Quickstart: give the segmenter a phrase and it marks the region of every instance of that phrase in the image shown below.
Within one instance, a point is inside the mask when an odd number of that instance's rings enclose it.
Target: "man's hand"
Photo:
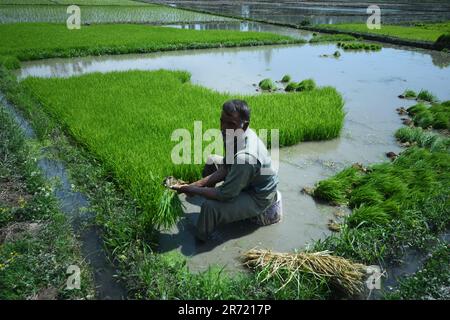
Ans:
[[[194,185],[185,184],[181,185],[177,184],[172,186],[171,185],[171,189],[175,190],[179,193],[184,193],[189,197],[194,195],[198,195],[204,197],[208,199],[217,199],[218,197],[218,193],[216,189],[214,188],[202,187],[198,187]]]
[[[190,185],[188,184],[175,184],[177,185],[172,185],[170,188],[178,192],[179,193],[185,193],[187,197],[192,197],[193,195],[189,190]]]

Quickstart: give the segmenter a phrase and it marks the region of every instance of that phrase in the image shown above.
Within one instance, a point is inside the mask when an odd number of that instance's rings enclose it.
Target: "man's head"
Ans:
[[[250,109],[245,101],[235,99],[237,100],[230,100],[224,103],[222,108],[221,119],[220,117],[222,135],[225,135],[227,129],[230,130],[236,130],[240,129],[244,131],[248,128],[250,121]]]

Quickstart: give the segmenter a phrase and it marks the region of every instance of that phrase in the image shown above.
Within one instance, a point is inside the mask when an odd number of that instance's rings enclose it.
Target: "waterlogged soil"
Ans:
[[[255,247],[272,249],[278,251],[290,251],[303,248],[314,241],[326,237],[332,233],[327,226],[330,219],[340,222],[339,209],[315,201],[308,195],[301,192],[302,187],[311,187],[317,182],[356,162],[366,165],[376,162],[389,161],[384,154],[390,151],[397,153],[402,151],[392,135],[402,124],[395,108],[413,105],[414,101],[399,100],[398,95],[408,88],[414,90],[429,89],[442,100],[450,99],[448,84],[450,80],[450,55],[423,50],[413,50],[396,46],[386,46],[379,52],[341,52],[341,58],[325,58],[320,55],[334,53],[337,49],[335,44],[271,46],[245,48],[230,48],[131,55],[42,60],[23,63],[22,68],[18,73],[19,79],[30,76],[47,77],[66,77],[92,72],[104,72],[135,69],[142,70],[168,69],[189,71],[192,75],[192,82],[215,90],[249,94],[267,94],[256,91],[255,85],[263,78],[281,79],[284,74],[290,74],[295,81],[312,78],[321,86],[332,85],[344,96],[346,113],[345,124],[340,137],[329,141],[307,142],[280,149],[279,175],[280,179],[279,189],[283,198],[283,220],[278,224],[266,227],[258,227],[247,222],[235,223],[219,229],[213,240],[205,244],[198,243],[193,236],[192,230],[199,212],[202,199],[198,198],[186,199],[181,197],[185,206],[185,216],[173,229],[160,233],[160,252],[177,250],[187,257],[189,267],[193,270],[203,270],[212,264],[225,265],[228,270],[237,270],[241,265],[239,258],[244,251]]]

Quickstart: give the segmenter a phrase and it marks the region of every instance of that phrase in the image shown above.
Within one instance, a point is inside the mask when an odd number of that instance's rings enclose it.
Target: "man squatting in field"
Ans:
[[[220,121],[222,134],[224,142],[225,158],[217,155],[210,155],[203,171],[203,178],[190,184],[176,185],[171,187],[181,193],[189,195],[198,195],[207,199],[202,204],[197,226],[196,237],[205,242],[211,234],[219,225],[247,219],[251,219],[259,225],[266,225],[278,222],[281,218],[281,203],[280,195],[277,191],[278,177],[272,166],[272,160],[266,147],[253,130],[249,128],[250,120],[250,109],[244,100],[230,100],[223,104]],[[216,186],[220,181],[224,181],[222,185]]]

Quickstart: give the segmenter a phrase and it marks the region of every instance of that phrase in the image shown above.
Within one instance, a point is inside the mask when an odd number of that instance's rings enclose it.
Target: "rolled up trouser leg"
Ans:
[[[197,236],[205,242],[208,237],[218,226],[233,222],[247,219],[258,216],[263,212],[264,208],[259,207],[252,197],[247,192],[241,192],[236,198],[230,201],[226,201],[206,200],[202,205],[200,214],[197,223]]]

